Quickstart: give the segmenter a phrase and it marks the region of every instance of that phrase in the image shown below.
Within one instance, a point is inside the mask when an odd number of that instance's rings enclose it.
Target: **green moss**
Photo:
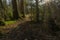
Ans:
[[[5,21],[5,24],[12,24],[16,22],[17,21]]]

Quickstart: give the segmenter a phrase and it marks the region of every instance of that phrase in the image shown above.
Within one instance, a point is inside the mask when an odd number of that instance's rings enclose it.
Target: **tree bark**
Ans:
[[[24,0],[20,0],[20,12],[24,15],[22,17],[24,18],[25,17],[24,8]]]
[[[17,8],[17,4],[16,0],[12,0],[12,4],[13,12],[13,19],[18,19],[19,17],[18,11]]]
[[[4,11],[5,9],[3,5],[2,0],[0,0],[0,13],[1,17],[0,15],[1,20],[4,20],[4,14],[5,16]]]
[[[38,4],[38,0],[36,0],[36,21],[39,22],[39,9]]]

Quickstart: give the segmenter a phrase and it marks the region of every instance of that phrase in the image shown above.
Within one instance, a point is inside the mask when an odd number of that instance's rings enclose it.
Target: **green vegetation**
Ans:
[[[5,21],[6,26],[7,25],[9,24],[13,24],[17,21]]]
[[[34,35],[39,35],[38,38],[39,37],[42,35],[40,35],[40,31],[41,29],[41,33],[45,32],[44,33],[46,32],[51,34],[51,35],[56,33],[56,35],[58,31],[59,33],[60,29],[59,26],[60,28],[60,0],[7,0],[9,1],[5,0],[0,0],[0,32],[1,30],[0,34],[0,38],[3,38],[1,37],[5,36],[5,34],[9,34],[9,33],[12,35],[10,36],[16,35],[14,33],[15,32],[16,34],[20,35],[21,34],[23,35],[19,37],[16,37],[20,39],[18,40],[24,40],[23,39],[23,37],[25,34],[29,36],[26,37],[31,37],[33,36],[33,38],[30,39],[30,38],[27,40],[36,40],[34,38]],[[20,31],[16,31],[16,33],[15,30],[19,30]],[[15,31],[14,32],[10,32],[12,31]],[[21,37],[22,37],[22,39],[19,38]],[[41,39],[36,39],[39,40]],[[31,32],[31,36],[30,35]],[[39,34],[37,34],[38,32]],[[6,35],[8,36],[10,35]],[[15,37],[11,37],[13,38]],[[45,40],[44,38],[43,40]],[[36,36],[35,37],[37,38]]]

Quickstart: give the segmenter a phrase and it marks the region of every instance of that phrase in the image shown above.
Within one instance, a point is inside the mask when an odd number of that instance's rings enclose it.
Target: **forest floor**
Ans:
[[[17,24],[15,23],[14,26],[11,27],[11,28],[8,29],[8,28],[6,30],[9,30],[8,33],[5,35],[6,36],[0,39],[0,40],[60,40],[60,34],[58,32],[57,35],[54,36],[52,35],[52,32],[49,32],[49,29],[46,29],[45,27],[42,27],[46,25],[43,25],[42,23],[33,23],[33,22],[31,22],[31,20],[29,19],[28,14],[27,17],[24,19],[25,20],[17,21]],[[16,26],[16,27],[13,27]],[[18,25],[17,25],[18,24]]]
[[[30,13],[28,16],[27,14],[25,18],[21,20],[22,19],[15,20],[17,21],[11,21],[15,23],[11,23],[9,20],[9,24],[7,21],[5,26],[0,26],[0,32],[5,33],[7,33],[11,30],[17,27],[18,25],[23,23],[27,21],[30,21],[29,17]]]

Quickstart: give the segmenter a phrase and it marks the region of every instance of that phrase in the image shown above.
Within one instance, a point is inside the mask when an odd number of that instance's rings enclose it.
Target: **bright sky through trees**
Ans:
[[[12,1],[11,0],[7,0],[7,4],[10,4],[8,3]]]
[[[43,4],[50,1],[51,0],[49,0],[43,0],[43,2],[39,4]],[[12,0],[7,0],[7,4],[10,4],[8,3]]]

